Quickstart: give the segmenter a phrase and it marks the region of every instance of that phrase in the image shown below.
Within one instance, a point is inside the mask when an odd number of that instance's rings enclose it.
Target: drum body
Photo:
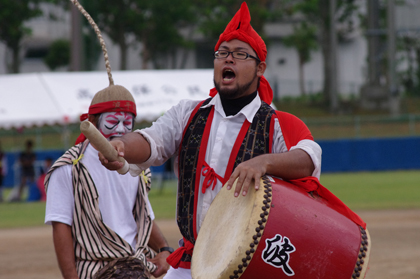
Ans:
[[[250,279],[262,278],[337,279],[364,278],[367,270],[370,251],[370,238],[368,232],[332,208],[327,201],[318,196],[313,196],[297,186],[274,177],[266,176],[261,180],[261,190],[250,190],[247,196],[233,197],[233,190],[229,191],[223,187],[214,200],[206,216],[197,238],[192,259],[192,279],[229,279],[233,278]]]

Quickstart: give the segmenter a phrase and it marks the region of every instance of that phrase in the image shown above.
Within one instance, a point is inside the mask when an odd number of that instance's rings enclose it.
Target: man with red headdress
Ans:
[[[237,183],[232,195],[246,195],[250,186],[259,189],[259,178],[266,173],[290,180],[311,176],[319,179],[321,166],[321,148],[314,142],[310,132],[304,123],[294,116],[287,113],[275,111],[270,105],[273,97],[272,89],[263,75],[266,69],[267,46],[250,24],[250,14],[245,1],[221,35],[215,47],[214,60],[214,87],[210,92],[210,98],[203,101],[184,100],[172,108],[150,127],[122,137],[110,142],[130,164],[130,173],[138,172],[152,165],[160,165],[174,155],[178,156],[177,164],[178,178],[177,222],[183,238],[180,242],[180,247],[166,259],[172,266],[164,278],[191,278],[190,267],[194,244],[205,216],[213,199],[225,183],[229,190],[237,178]],[[117,161],[110,162],[99,153],[101,163],[110,169],[118,169],[123,166]]]
[[[129,174],[122,175],[104,168],[98,160],[98,152],[81,133],[73,147],[57,160],[46,175],[45,186],[47,195],[45,223],[53,226],[53,240],[59,266],[64,278],[93,278],[108,271],[117,260],[121,262],[143,267],[136,278],[149,278],[150,273],[157,277],[165,273],[169,267],[166,260],[172,250],[154,221],[154,216],[148,197],[151,180],[150,170],[146,169],[139,175],[134,177]],[[88,114],[81,115],[81,120],[87,120],[93,123],[106,139],[118,138],[132,131],[136,114],[136,107],[133,96],[123,86],[113,85],[96,93],[91,103]],[[124,277],[124,273],[119,270],[120,276]],[[112,278],[107,276],[94,278]],[[133,276],[134,271],[130,270]]]

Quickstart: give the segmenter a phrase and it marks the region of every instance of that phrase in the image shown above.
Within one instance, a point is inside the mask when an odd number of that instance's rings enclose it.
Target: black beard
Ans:
[[[217,81],[213,80],[216,89],[221,96],[226,99],[236,99],[244,96],[243,94],[248,90],[254,81],[256,77],[256,75],[253,80],[252,80],[248,83],[244,85],[240,86],[235,89],[220,89],[220,86],[215,82]]]

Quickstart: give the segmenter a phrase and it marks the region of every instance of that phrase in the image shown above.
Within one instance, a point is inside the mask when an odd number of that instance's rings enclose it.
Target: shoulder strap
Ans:
[[[194,109],[191,114],[185,127],[184,126],[183,135],[182,139],[183,138],[184,138],[185,133],[186,129],[197,112],[204,103],[204,102],[208,103],[211,98],[204,100],[199,103]]]

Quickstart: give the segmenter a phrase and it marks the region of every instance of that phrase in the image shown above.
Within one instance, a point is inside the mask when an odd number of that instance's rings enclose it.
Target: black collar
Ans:
[[[224,111],[226,115],[226,116],[235,115],[243,108],[247,105],[252,102],[257,95],[257,91],[255,91],[255,92],[246,96],[235,99],[228,99],[224,98],[220,95],[221,100]]]

